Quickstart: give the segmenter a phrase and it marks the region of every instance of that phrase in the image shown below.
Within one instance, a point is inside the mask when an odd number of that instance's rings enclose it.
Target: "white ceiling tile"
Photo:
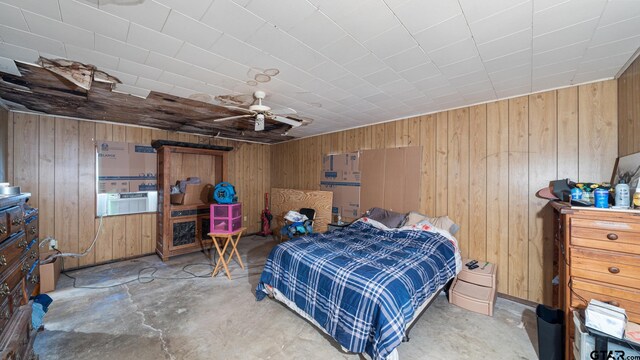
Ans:
[[[524,2],[512,7],[508,8],[493,15],[478,21],[469,23],[474,39],[479,43],[485,43],[526,29],[531,27],[532,10],[532,6],[530,2]],[[500,27],[495,25],[500,23]]]
[[[149,51],[136,46],[107,37],[99,34],[95,34],[95,49],[100,52],[137,62],[144,63],[147,58]]]
[[[154,52],[150,52],[147,59],[144,62],[146,65],[166,71],[182,75],[187,75],[193,66],[191,63],[186,62]]]
[[[403,26],[399,25],[379,35],[366,41],[363,45],[380,58],[386,58],[404,51],[416,46],[417,44],[413,38],[406,30]]]
[[[459,76],[465,74],[471,73],[479,71],[484,70],[483,64],[480,58],[477,56],[462,61],[444,66],[438,67],[442,73],[450,78]]]
[[[370,53],[366,55],[351,62],[345,64],[344,68],[359,76],[363,76],[368,75],[381,70],[387,68],[387,65],[381,61],[375,56]]]
[[[572,1],[570,0],[533,0],[534,12],[540,12],[547,9],[558,5],[567,2]]]
[[[514,88],[501,90],[496,90],[496,94],[498,99],[503,99],[531,93],[532,90],[531,85],[525,85],[523,86],[519,86]]]
[[[481,44],[477,46],[479,52],[481,56],[485,61],[510,54],[511,53],[523,50],[531,47],[532,33],[531,27],[523,30],[492,41]]]
[[[29,29],[20,8],[16,7],[0,2],[0,24],[10,27],[25,31],[29,31]]]
[[[404,71],[430,62],[429,58],[424,52],[421,47],[417,46],[410,49],[397,54],[391,56],[383,60],[386,64],[394,70],[398,72]]]
[[[213,69],[214,71],[239,80],[240,81],[246,81],[250,68],[248,66],[240,64],[231,60],[225,60],[219,64]]]
[[[346,35],[346,33],[323,13],[319,11],[315,11],[312,15],[288,30],[288,33],[313,48],[321,48],[329,44],[335,40]]]
[[[588,48],[585,53],[584,56],[590,59],[594,59],[616,55],[626,53],[637,50],[640,46],[640,35],[637,36],[619,40]]]
[[[141,88],[140,87],[124,84],[116,84],[115,89],[112,90],[113,92],[131,95],[143,98],[147,98],[150,92],[150,90]]]
[[[568,59],[583,56],[586,50],[589,43],[588,41],[573,44],[565,47],[559,48],[552,50],[533,54],[533,64],[537,67],[554,63],[560,62],[564,59]]]
[[[274,56],[281,58],[286,58],[288,63],[303,69],[314,67],[326,60],[321,55],[290,35],[280,30],[268,23],[266,24],[247,40],[248,43]]]
[[[94,65],[99,68],[105,67],[108,68],[116,68],[119,62],[119,58],[114,56],[109,55],[99,52],[80,47],[75,46],[70,44],[65,44],[67,58],[74,61],[78,61],[85,64],[89,64]]]
[[[371,0],[366,2],[360,7],[350,12],[344,12],[337,16],[328,15],[351,36],[361,42],[364,42],[400,24],[397,19],[382,0]]]
[[[160,77],[158,81],[174,84],[178,86],[186,88],[191,89],[198,92],[206,92],[207,88],[205,83],[199,80],[196,80],[192,78],[164,71]]]
[[[307,1],[291,0],[273,0],[269,1],[251,1],[245,8],[263,19],[280,28],[286,31],[313,14],[317,9]]]
[[[538,36],[543,34],[561,29],[578,23],[597,18],[601,15],[607,0],[571,0],[541,11],[536,11],[533,16],[533,28],[534,36]]]
[[[531,49],[527,49],[516,52],[497,58],[485,61],[484,63],[486,71],[489,73],[499,71],[499,70],[517,66],[527,63],[530,63],[532,55]]]
[[[181,48],[183,41],[170,36],[136,24],[132,23],[130,27],[127,39],[127,42],[145,49],[158,52],[170,56],[175,56]]]
[[[37,51],[15,45],[0,42],[0,56],[28,63],[35,64],[38,59],[39,55]]]
[[[528,3],[531,8],[531,0],[499,0],[487,1],[465,0],[460,0],[460,3],[465,16],[470,23],[478,21],[496,14],[500,12],[518,5],[522,3]]]
[[[171,11],[162,29],[162,33],[184,41],[189,42],[203,49],[208,49],[221,37],[222,32],[206,25],[194,19],[176,11]]]
[[[346,75],[330,81],[334,85],[344,90],[349,90],[364,83],[363,79],[354,75],[348,72]]]
[[[243,92],[246,87],[244,82],[216,72],[196,66],[192,66],[186,75],[187,77],[223,88],[229,89],[232,91]]]
[[[632,52],[628,53],[625,53],[608,57],[601,58],[593,60],[585,61],[581,62],[578,68],[578,73],[583,73],[588,72],[597,71],[601,69],[608,69],[617,67],[619,70],[632,57],[633,53]],[[588,58],[583,58],[584,60]]]
[[[137,82],[138,76],[132,74],[126,73],[109,68],[102,67],[101,70],[112,76],[116,77],[119,81],[125,84],[133,85]]]
[[[399,73],[400,76],[407,80],[412,82],[421,80],[436,76],[441,74],[439,70],[436,65],[430,62],[426,62],[422,64],[412,68],[406,70]]]
[[[121,58],[118,65],[117,70],[128,74],[135,75],[155,80],[159,78],[162,73],[162,69],[155,68],[125,59]]]
[[[452,43],[471,37],[471,34],[467,25],[467,23],[463,15],[458,15],[437,25],[433,26],[415,34],[415,38],[427,53],[446,46]]]
[[[181,0],[156,0],[156,2],[160,3],[172,9],[172,10],[176,10],[193,18],[199,20],[201,19],[214,0],[191,0],[187,1]]]
[[[496,91],[501,91],[517,87],[527,86],[531,87],[531,76],[530,72],[523,76],[515,76],[511,78],[507,78],[496,81],[492,78],[492,82],[493,86]]]
[[[381,92],[378,88],[370,84],[365,83],[358,86],[354,88],[349,90],[350,93],[362,98],[369,96],[374,96],[372,95],[380,94]]]
[[[125,41],[127,37],[127,33],[129,29],[129,21],[107,13],[91,6],[71,0],[59,0],[60,10],[62,14],[62,18],[63,22],[82,28],[99,33],[118,40]]]
[[[577,57],[579,58],[570,59],[562,61],[562,62],[533,68],[532,75],[534,79],[537,78],[544,77],[559,73],[563,73],[571,71],[577,71],[578,66],[580,62],[581,57]]]
[[[265,24],[265,21],[236,3],[230,0],[215,0],[200,21],[206,24],[225,33],[227,33],[243,41],[245,41],[260,28]]]
[[[610,79],[614,78],[620,69],[619,67],[614,67],[612,68],[606,68],[595,70],[590,72],[586,72],[576,73],[573,79],[573,83],[577,84],[587,82],[591,82],[595,80],[599,80]]]
[[[58,2],[57,0],[2,0],[4,3],[16,6],[29,11],[58,20],[61,20],[60,12]],[[3,20],[2,24],[8,25]]]
[[[451,88],[451,85],[449,81],[445,76],[441,75],[436,76],[432,77],[415,82],[413,84],[415,87],[425,92],[430,92],[436,89],[447,88]]]
[[[468,38],[450,45],[428,53],[429,58],[438,66],[444,66],[461,61],[461,60],[479,56],[478,55],[476,45],[472,38]]]
[[[36,50],[54,55],[57,57],[66,57],[64,45],[59,41],[34,34],[9,27],[0,24],[0,38],[4,42],[19,46]]]
[[[23,12],[29,26],[30,31],[35,34],[61,41],[61,42],[91,49],[94,48],[94,33],[53,19],[24,10]]]
[[[357,9],[361,9],[362,7],[367,5],[371,0],[358,0],[346,1],[324,0],[307,0],[312,4],[329,17],[332,18],[337,18],[343,15],[351,12]]]
[[[570,85],[573,85],[572,80],[575,75],[575,70],[562,73],[558,73],[550,75],[545,77],[533,78],[531,90],[534,92],[554,88]]]
[[[365,55],[369,52],[361,45],[350,36],[346,36],[321,49],[320,52],[329,58],[340,64],[345,64]]]
[[[398,80],[399,78],[398,74],[389,68],[385,68],[385,69],[363,77],[363,79],[376,86],[379,86]]]
[[[481,82],[486,82],[490,80],[487,74],[484,70],[480,70],[474,72],[465,74],[460,76],[454,76],[448,78],[450,84],[459,89],[469,84]]]
[[[171,9],[152,0],[146,0],[144,1],[139,1],[131,2],[125,6],[117,2],[105,1],[100,1],[99,5],[99,9],[131,21],[132,22],[156,31],[160,31],[168,16],[171,10]]]
[[[228,59],[245,64],[252,64],[253,59],[255,59],[263,55],[261,50],[253,46],[239,40],[229,35],[225,34],[220,37],[210,49],[210,51]]]
[[[590,46],[595,46],[617,40],[635,36],[640,34],[640,15],[639,17],[633,18],[623,21],[606,26],[597,28],[591,40]]]
[[[10,74],[17,76],[23,76],[20,72],[13,59],[7,58],[0,56],[0,72]]]
[[[350,74],[342,67],[330,61],[327,61],[319,65],[308,70],[308,72],[312,74],[325,81],[331,82],[332,81]]]
[[[168,94],[179,97],[184,98],[188,98],[192,95],[196,93],[196,91],[182,87],[178,86],[174,86],[168,93]]]
[[[526,77],[530,79],[531,75],[532,67],[531,63],[526,63],[521,65],[504,69],[499,70],[488,74],[490,78],[494,84],[503,82],[510,79]]]
[[[459,3],[455,0],[413,0],[405,2],[399,6],[391,6],[394,12],[402,22],[412,33],[416,33],[429,27],[433,26],[462,13]]]
[[[600,26],[606,26],[611,24],[629,19],[635,17],[640,16],[640,1],[634,0],[612,0],[608,1],[599,23]]]
[[[188,43],[185,43],[179,51],[175,58],[195,65],[203,68],[212,70],[213,69],[225,60],[225,59],[217,55]]]
[[[533,37],[533,45],[534,53],[538,53],[555,49],[590,40],[597,25],[597,19],[593,19],[552,32],[539,36]]]

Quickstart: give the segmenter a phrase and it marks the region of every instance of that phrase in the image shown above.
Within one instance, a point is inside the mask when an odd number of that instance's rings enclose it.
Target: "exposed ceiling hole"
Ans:
[[[262,72],[265,74],[272,77],[278,75],[280,73],[279,69],[275,68],[269,68],[271,69],[266,69]]]
[[[254,80],[249,80],[245,82],[247,83],[246,84],[250,86],[257,86],[258,84],[258,82]]]

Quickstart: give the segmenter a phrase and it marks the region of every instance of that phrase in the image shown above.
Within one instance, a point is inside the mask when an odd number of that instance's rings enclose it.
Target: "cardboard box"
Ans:
[[[333,195],[332,214],[334,217],[341,216],[343,220],[348,221],[357,218],[360,214],[360,183],[361,179],[360,162],[360,157],[358,152],[335,155],[326,155],[323,159],[320,189],[324,191],[331,191]]]
[[[122,142],[108,142],[105,141],[97,143],[97,150],[99,162],[99,177],[119,177],[129,174],[129,144]]]
[[[155,150],[153,147],[144,145],[130,143],[128,151],[129,161],[129,169],[128,173],[133,176],[139,176],[151,180],[155,180],[157,175],[157,155]]]
[[[61,272],[62,262],[60,258],[56,258],[53,262],[45,264],[41,264],[39,267],[40,275],[40,293],[45,293],[50,292],[55,290],[59,277]],[[40,254],[40,260],[43,261],[49,256],[55,254],[50,252],[44,252]]]
[[[98,193],[122,193],[129,192],[130,186],[130,182],[127,180],[100,180],[98,183]]]
[[[204,183],[195,185],[193,184],[187,184],[184,196],[183,205],[188,205],[207,204],[213,202],[213,185]]]

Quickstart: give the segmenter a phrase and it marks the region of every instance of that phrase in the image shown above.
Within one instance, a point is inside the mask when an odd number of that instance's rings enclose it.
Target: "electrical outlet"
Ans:
[[[244,220],[246,223],[247,219],[247,217],[246,214],[243,218],[243,222]]]
[[[51,239],[53,240],[50,240],[49,245],[49,250],[53,250],[57,248],[57,241],[55,239]]]

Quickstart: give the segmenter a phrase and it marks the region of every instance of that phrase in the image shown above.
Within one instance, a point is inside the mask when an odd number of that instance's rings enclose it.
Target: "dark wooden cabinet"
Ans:
[[[30,194],[19,195],[0,198],[0,348],[0,359],[33,359],[38,357],[33,352],[32,347],[35,336],[36,330],[31,328],[31,305],[28,298],[39,293],[39,244],[38,211],[25,204]]]

